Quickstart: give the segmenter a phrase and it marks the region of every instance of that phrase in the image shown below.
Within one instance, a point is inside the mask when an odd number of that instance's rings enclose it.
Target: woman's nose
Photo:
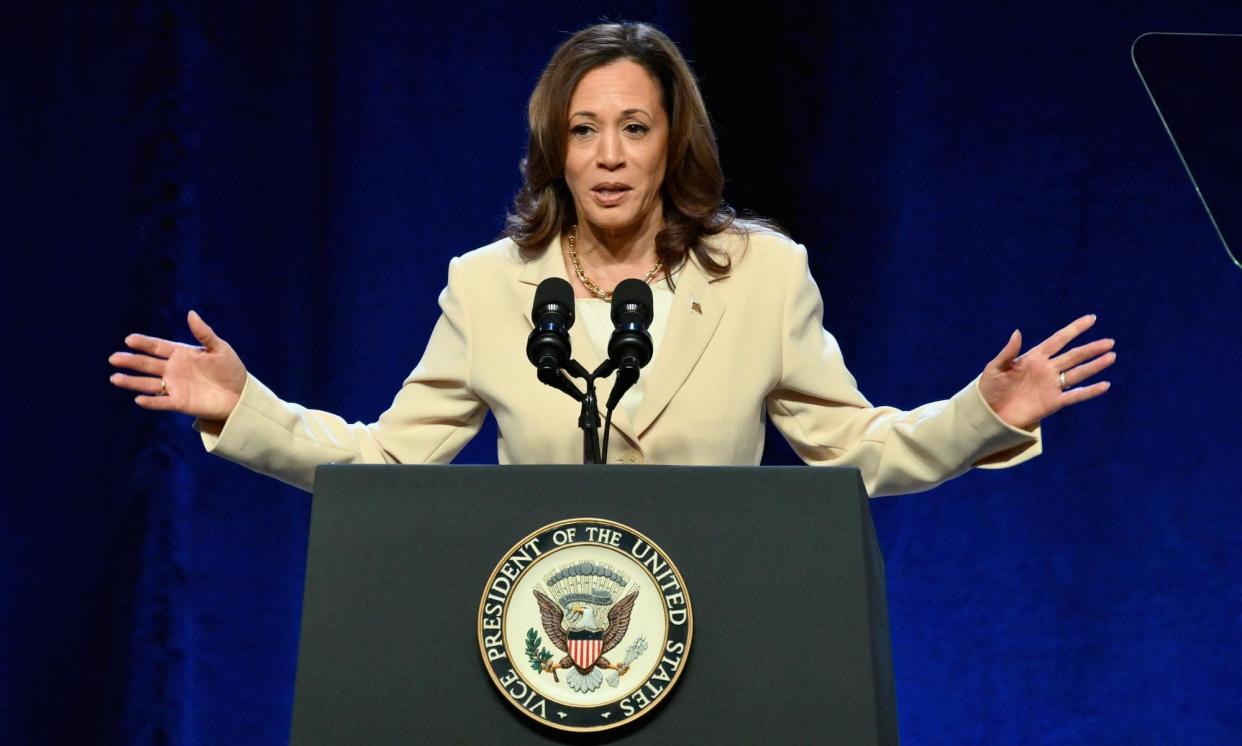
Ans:
[[[600,137],[597,153],[597,161],[599,166],[608,170],[614,170],[625,164],[624,149],[620,134],[616,132],[607,132]]]

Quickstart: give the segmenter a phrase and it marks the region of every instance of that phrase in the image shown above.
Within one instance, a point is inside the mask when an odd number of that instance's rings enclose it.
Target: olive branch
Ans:
[[[525,643],[525,652],[534,670],[538,673],[544,671],[544,665],[553,658],[553,654],[545,648],[540,647],[540,637],[533,627],[528,630]],[[555,670],[552,670],[554,680],[558,680]]]

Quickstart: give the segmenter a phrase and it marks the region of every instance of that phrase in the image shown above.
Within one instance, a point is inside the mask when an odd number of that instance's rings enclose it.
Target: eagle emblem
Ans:
[[[565,655],[553,663],[553,654],[544,649],[538,651],[538,636],[533,627],[527,634],[527,653],[533,668],[541,673],[549,673],[559,683],[558,670],[566,671],[565,683],[573,690],[582,694],[594,693],[606,679],[613,688],[647,646],[642,637],[630,644],[622,663],[611,662],[606,655],[620,644],[626,635],[638,594],[637,586],[627,590],[631,580],[612,566],[591,561],[582,561],[562,567],[544,578],[544,589],[536,588],[533,593],[539,607],[542,629],[554,647]]]
[[[479,603],[478,646],[488,674],[504,698],[522,714],[554,729],[573,732],[594,732],[618,727],[649,714],[681,677],[692,639],[693,616],[683,577],[664,551],[635,529],[603,518],[573,518],[544,525],[511,547],[491,572]]]

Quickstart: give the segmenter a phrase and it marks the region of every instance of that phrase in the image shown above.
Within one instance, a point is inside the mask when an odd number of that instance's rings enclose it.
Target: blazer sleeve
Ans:
[[[310,492],[313,487],[314,470],[319,464],[448,463],[479,430],[487,409],[470,387],[471,348],[468,290],[459,258],[449,264],[449,281],[439,300],[441,312],[421,360],[405,381],[389,409],[373,424],[351,423],[334,414],[283,401],[253,376],[249,374],[238,405],[224,423],[198,420],[195,424],[207,451]]]
[[[845,366],[837,342],[823,327],[822,298],[810,274],[805,248],[798,244],[785,282],[781,379],[766,401],[769,415],[796,452],[808,464],[858,467],[870,496],[925,491],[975,466],[1008,467],[1036,456],[1041,450],[1041,430],[1028,431],[1005,424],[983,400],[976,379],[948,400],[930,403],[909,411],[871,405],[858,390],[854,379]]]

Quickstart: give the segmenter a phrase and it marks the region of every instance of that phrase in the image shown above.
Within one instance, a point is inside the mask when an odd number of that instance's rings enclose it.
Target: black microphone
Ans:
[[[613,409],[627,390],[638,380],[639,370],[649,362],[653,353],[653,344],[647,329],[653,318],[653,296],[650,288],[643,280],[627,279],[618,284],[613,293],[611,316],[615,328],[608,345],[608,357],[617,367],[618,377],[606,405],[608,410]]]
[[[534,327],[527,339],[527,357],[539,370],[539,378],[546,383],[545,376],[554,375],[568,364],[571,358],[571,345],[568,331],[573,325],[575,318],[573,288],[566,280],[554,277],[546,279],[537,286],[532,311]]]

